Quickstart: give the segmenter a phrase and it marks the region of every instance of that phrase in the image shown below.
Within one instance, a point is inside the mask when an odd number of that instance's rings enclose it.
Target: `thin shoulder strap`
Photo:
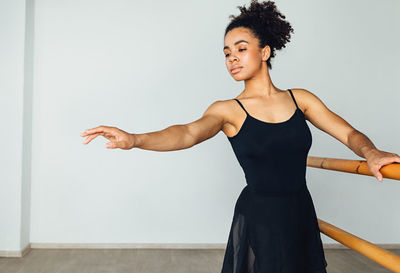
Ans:
[[[296,101],[294,97],[291,89],[288,89],[293,100],[296,106],[296,108],[299,108]]]
[[[239,100],[235,98],[234,100],[236,100],[244,111],[245,111],[248,116],[248,113]]]

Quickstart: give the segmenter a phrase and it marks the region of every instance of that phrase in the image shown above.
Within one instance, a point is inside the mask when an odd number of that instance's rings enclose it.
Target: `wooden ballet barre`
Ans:
[[[386,268],[394,272],[400,272],[400,256],[397,255],[387,250],[377,246],[365,240],[345,231],[326,222],[318,218],[318,224],[321,232],[331,238],[352,249],[356,251]]]
[[[308,156],[307,161],[307,166],[311,167],[350,173],[365,175],[373,176],[369,169],[366,160],[353,160],[332,158],[316,157],[312,156]],[[400,163],[393,163],[381,167],[380,171],[383,177],[398,180],[400,180]]]
[[[320,219],[318,219],[319,228],[322,233],[361,254],[388,269],[394,272],[400,272],[400,256],[378,246],[343,230]],[[364,175],[373,176],[369,169],[366,160],[349,160],[345,159],[329,158],[308,156],[307,161],[307,166],[316,168]],[[383,166],[380,170],[383,177],[398,180],[400,180],[400,163],[393,163]]]

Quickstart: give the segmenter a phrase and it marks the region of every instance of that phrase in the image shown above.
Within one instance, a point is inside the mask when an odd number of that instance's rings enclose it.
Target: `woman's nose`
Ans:
[[[231,55],[230,57],[229,55],[229,61],[232,63],[235,59],[237,61],[238,60],[236,56],[235,55]]]

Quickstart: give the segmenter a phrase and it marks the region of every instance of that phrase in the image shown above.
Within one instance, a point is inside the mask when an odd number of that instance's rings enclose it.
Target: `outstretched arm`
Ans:
[[[352,127],[351,125],[338,115],[327,108],[323,102],[315,95],[309,91],[304,89],[297,89],[295,94],[299,97],[304,107],[304,113],[306,117],[313,125],[329,134],[343,143],[356,154],[366,159],[371,173],[380,181],[382,181],[382,175],[378,170],[383,166],[395,162],[400,162],[400,158],[399,154],[382,151],[376,148],[370,139],[364,134]]]
[[[216,101],[209,106],[204,113],[201,118],[188,124],[174,125],[160,131],[141,134],[132,134],[132,136],[135,140],[135,147],[143,149],[159,151],[166,151],[186,149],[214,136],[221,130],[225,122],[223,114],[223,109],[224,107],[220,101]]]
[[[226,107],[224,105],[222,101],[216,101],[208,107],[202,117],[197,120],[187,124],[182,124],[172,125],[162,130],[140,134],[128,133],[115,127],[103,126],[99,126],[95,128],[87,130],[81,134],[82,137],[87,136],[89,137],[83,143],[87,144],[100,134],[111,141],[107,144],[107,148],[119,148],[127,150],[134,148],[138,148],[157,151],[168,151],[185,149],[190,147],[216,135],[222,128],[225,123],[224,112]]]

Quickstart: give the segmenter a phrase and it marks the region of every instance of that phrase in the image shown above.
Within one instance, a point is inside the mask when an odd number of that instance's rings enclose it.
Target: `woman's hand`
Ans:
[[[82,144],[87,144],[99,135],[101,135],[111,141],[106,144],[106,148],[110,148],[113,149],[118,148],[128,150],[135,146],[135,141],[134,134],[130,134],[122,130],[115,127],[104,126],[100,126],[95,128],[89,129],[85,131],[80,135],[83,137],[88,136]]]
[[[373,175],[377,178],[379,182],[382,182],[383,177],[381,173],[379,171],[382,166],[396,162],[400,163],[400,157],[398,154],[392,153],[387,152],[376,149],[371,149],[366,155],[367,163],[370,170]]]

